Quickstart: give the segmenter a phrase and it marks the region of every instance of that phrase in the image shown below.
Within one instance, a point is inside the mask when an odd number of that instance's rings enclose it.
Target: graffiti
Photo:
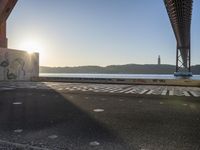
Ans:
[[[17,79],[17,75],[13,74],[15,73],[11,73],[10,74],[9,69],[7,69],[7,79],[11,80],[12,79]]]
[[[5,76],[6,67],[8,67],[9,66],[8,53],[5,53],[4,58],[5,58],[0,64],[0,66],[4,68],[4,74],[3,72],[4,79],[5,81],[5,78],[6,74]]]
[[[8,57],[8,53],[5,53],[5,60],[0,63],[0,66],[5,68],[6,67],[10,66],[9,65]]]
[[[0,48],[0,80],[29,80],[31,77],[36,76],[36,78],[39,74],[39,58],[37,53],[31,54],[31,55],[26,52],[22,51],[13,50]]]
[[[8,79],[9,80],[13,79],[17,79],[17,77],[20,77],[19,72],[22,70],[24,76],[25,76],[25,72],[24,67],[25,63],[23,59],[21,58],[17,58],[13,61],[10,64],[9,60],[8,53],[7,51],[4,56],[4,60],[0,63],[0,66],[3,67],[4,71],[3,76],[4,80]],[[10,72],[10,70],[13,70],[13,72]],[[7,69],[7,74],[6,72]],[[9,68],[11,69],[8,69]],[[17,74],[19,75],[16,75]]]
[[[25,63],[25,61],[21,58],[18,58],[14,59],[11,63],[11,69],[12,67],[15,71],[18,77],[22,76],[22,78],[25,77],[26,73],[24,69]]]

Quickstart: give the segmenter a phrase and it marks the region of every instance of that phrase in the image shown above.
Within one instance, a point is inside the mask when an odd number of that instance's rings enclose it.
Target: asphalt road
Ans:
[[[97,93],[89,91],[85,92],[81,91],[57,90],[49,88],[45,89],[29,88],[16,88],[10,89],[5,87],[2,91],[0,88],[0,149],[13,149],[11,150],[28,149],[79,150],[169,150],[200,150],[200,97],[149,95],[136,94],[132,95],[120,93]]]

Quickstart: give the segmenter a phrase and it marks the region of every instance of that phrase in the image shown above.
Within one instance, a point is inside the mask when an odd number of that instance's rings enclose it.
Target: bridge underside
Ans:
[[[164,0],[165,5],[169,16],[170,20],[176,39],[177,43],[177,47],[176,49],[177,53],[176,60],[176,72],[179,73],[189,73],[189,75],[191,71],[190,67],[191,63],[190,41],[191,28],[191,24],[192,8],[193,0]]]

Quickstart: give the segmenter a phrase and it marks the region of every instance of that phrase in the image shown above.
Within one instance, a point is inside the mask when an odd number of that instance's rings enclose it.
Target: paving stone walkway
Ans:
[[[200,88],[198,87],[190,87],[170,86],[159,86],[139,85],[127,85],[107,84],[97,84],[77,83],[71,83],[51,82],[0,82],[0,91],[5,90],[12,90],[21,88],[36,89],[53,89],[59,91],[73,92],[74,91],[86,92],[107,93],[129,94],[152,95],[173,96],[180,96],[191,97],[189,96],[196,97],[200,97]]]

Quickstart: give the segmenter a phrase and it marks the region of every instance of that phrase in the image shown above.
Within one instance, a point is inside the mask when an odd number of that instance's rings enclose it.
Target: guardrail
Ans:
[[[113,78],[89,78],[71,77],[34,77],[30,80],[32,81],[49,82],[65,82],[82,83],[91,83],[108,84],[122,84],[139,85],[160,85],[177,86],[187,86],[200,87],[200,80],[182,79],[131,79]]]

